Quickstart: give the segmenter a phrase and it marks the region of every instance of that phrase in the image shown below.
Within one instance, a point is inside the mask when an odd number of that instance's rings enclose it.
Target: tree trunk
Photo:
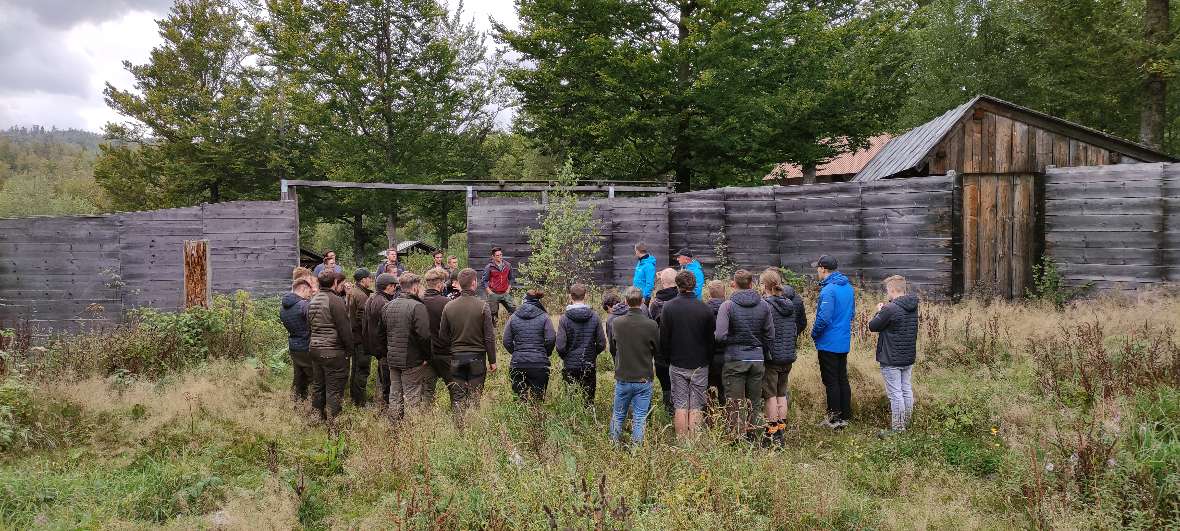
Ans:
[[[688,22],[697,7],[695,0],[680,0],[679,5],[679,15],[677,23],[677,40],[678,50],[680,54],[677,78],[677,103],[678,123],[673,154],[673,164],[676,182],[676,191],[681,192],[687,192],[692,190],[692,172],[689,162],[691,155],[691,139],[688,133],[689,125],[689,103],[687,99],[688,89],[691,84],[692,69],[686,42],[689,37]]]
[[[364,255],[364,249],[365,239],[363,223],[363,214],[359,213],[353,213],[351,223],[353,235],[353,256],[355,264],[359,267],[363,267],[367,261]]]
[[[803,166],[802,171],[803,184],[816,184],[816,179],[817,165],[814,163],[808,163]]]
[[[1146,74],[1143,85],[1143,103],[1140,126],[1140,142],[1157,149],[1162,145],[1164,124],[1166,116],[1166,100],[1167,88],[1164,74],[1158,65],[1164,59],[1163,52],[1168,40],[1169,26],[1169,0],[1147,0],[1145,12],[1145,36],[1150,52],[1145,60]]]
[[[220,202],[220,191],[219,182],[215,181],[210,184],[209,190],[210,194],[210,203],[216,203]]]
[[[391,208],[388,213],[386,223],[387,248],[395,248],[398,242],[396,234],[397,223],[398,221],[396,208]]]

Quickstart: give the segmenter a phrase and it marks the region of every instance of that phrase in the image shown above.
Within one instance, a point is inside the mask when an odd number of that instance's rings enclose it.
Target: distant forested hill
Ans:
[[[108,207],[106,196],[93,177],[94,164],[103,139],[101,135],[83,130],[34,127],[15,127],[0,131],[0,217],[19,217],[37,215],[91,214],[105,211]]]

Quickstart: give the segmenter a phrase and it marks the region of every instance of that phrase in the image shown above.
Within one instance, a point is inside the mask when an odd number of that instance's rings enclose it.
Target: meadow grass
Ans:
[[[379,409],[345,407],[336,438],[289,398],[290,368],[282,363],[281,334],[262,324],[262,334],[220,347],[249,349],[237,355],[200,351],[201,360],[172,373],[140,375],[89,364],[43,363],[56,354],[53,346],[22,371],[21,355],[7,355],[8,374],[0,391],[0,525],[15,528],[172,528],[649,529],[1074,528],[1085,527],[1174,528],[1180,524],[1180,360],[1175,329],[1180,322],[1180,300],[1169,297],[1111,298],[1076,303],[1062,311],[1027,303],[928,304],[923,308],[919,363],[915,369],[916,413],[910,431],[879,440],[889,414],[866,322],[878,299],[860,297],[849,366],[856,420],[841,433],[819,428],[824,402],[813,345],[804,339],[793,372],[791,414],[784,449],[771,451],[728,440],[715,417],[697,440],[677,444],[666,415],[656,407],[644,446],[614,447],[606,436],[613,379],[605,354],[600,363],[598,395],[591,405],[562,383],[555,369],[545,402],[536,408],[512,400],[505,367],[492,374],[480,408],[456,420],[442,397],[434,408],[394,428]],[[1097,345],[1078,339],[1080,325],[1101,324]],[[1135,380],[1135,386],[1093,387],[1100,380]],[[1052,346],[1058,362],[1051,363],[1036,351]],[[87,367],[52,373],[46,367]],[[1127,361],[1152,359],[1150,368]]]

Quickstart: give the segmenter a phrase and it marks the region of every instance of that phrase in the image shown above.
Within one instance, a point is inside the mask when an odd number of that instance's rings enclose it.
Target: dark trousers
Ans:
[[[668,415],[672,416],[674,412],[671,399],[671,382],[669,370],[669,366],[655,363],[655,373],[661,389],[661,402]]]
[[[358,345],[351,354],[351,368],[349,386],[349,392],[352,402],[358,407],[362,407],[366,405],[367,401],[367,389],[371,366],[370,356],[366,353],[364,348]]]
[[[436,385],[437,380],[442,380],[447,392],[451,406],[454,408],[456,404],[456,394],[451,383],[450,371],[451,369],[451,356],[436,356],[432,357],[431,364],[434,370],[435,382],[431,385]]]
[[[344,392],[347,385],[349,373],[349,358],[345,351],[337,350],[318,351],[312,350],[313,376],[311,386],[312,402],[314,407],[319,410],[323,419],[331,422],[341,411]]]
[[[290,354],[293,371],[292,394],[293,400],[298,402],[308,399],[309,393],[309,386],[313,377],[313,365],[310,352],[306,351],[291,351]]]
[[[378,369],[377,373],[378,377],[378,388],[376,393],[380,396],[381,404],[389,405],[390,391],[391,384],[389,368],[386,357],[377,357]]]
[[[709,372],[708,376],[709,396],[711,404],[724,404],[724,387],[723,383],[724,355],[714,355],[710,361]]]
[[[826,393],[828,417],[833,421],[848,421],[852,420],[851,399],[851,391],[848,379],[847,364],[847,353],[835,353],[821,350],[817,352],[821,377]]]
[[[596,366],[562,370],[562,377],[564,381],[572,386],[576,386],[583,394],[586,404],[592,404],[596,393]]]
[[[455,353],[451,359],[450,365],[448,387],[451,392],[456,407],[453,411],[458,415],[479,404],[486,377],[487,365],[484,353]]]
[[[542,401],[549,382],[550,368],[510,368],[509,375],[513,393],[519,398],[528,401]]]

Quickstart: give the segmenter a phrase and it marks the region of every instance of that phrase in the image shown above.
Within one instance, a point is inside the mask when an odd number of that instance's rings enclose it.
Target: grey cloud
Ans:
[[[67,29],[81,22],[90,22],[97,23],[118,18],[126,12],[134,10],[145,10],[162,15],[173,5],[172,0],[9,0],[8,5],[33,13],[39,23],[55,29]]]
[[[0,73],[0,94],[35,91],[60,94],[81,95],[86,91],[90,67],[84,59],[73,54],[63,46],[62,32],[50,30],[40,26],[26,11],[11,12],[0,8]]]

